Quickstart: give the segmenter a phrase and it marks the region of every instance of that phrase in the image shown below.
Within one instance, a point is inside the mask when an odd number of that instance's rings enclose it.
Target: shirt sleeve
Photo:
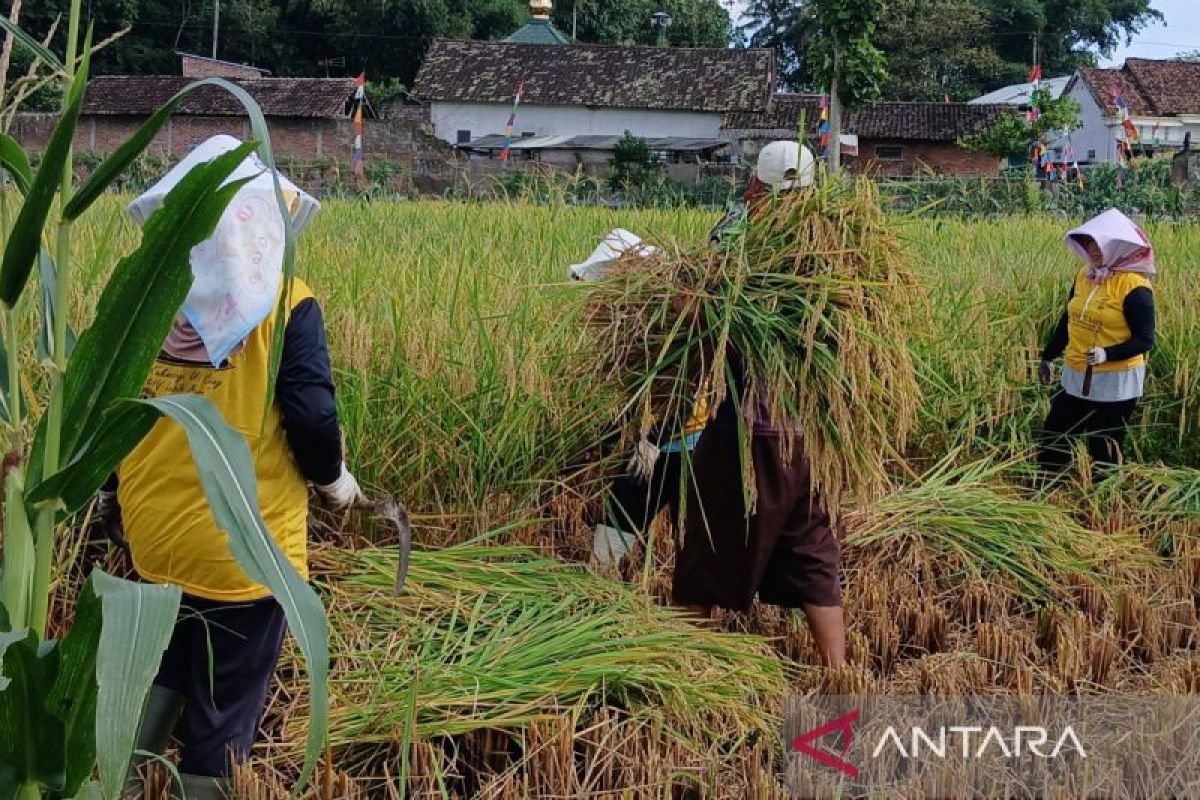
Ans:
[[[1107,359],[1111,361],[1123,361],[1149,352],[1154,345],[1156,334],[1156,314],[1152,289],[1140,287],[1127,294],[1123,304],[1124,315],[1131,332],[1130,338],[1124,342],[1105,348]]]
[[[303,301],[293,310],[285,331],[283,349],[276,389],[276,399],[281,411],[283,428],[294,458],[305,478],[319,485],[328,485],[338,478],[342,462],[341,439],[331,367],[322,312],[316,300],[311,298]]]
[[[1053,361],[1063,354],[1068,343],[1068,312],[1064,310],[1050,339],[1047,343],[1042,353],[1041,360],[1046,361]],[[1074,285],[1072,285],[1068,297],[1068,304],[1074,296]]]

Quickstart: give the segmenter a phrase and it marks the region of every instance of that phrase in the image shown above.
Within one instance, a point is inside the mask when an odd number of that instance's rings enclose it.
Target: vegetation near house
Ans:
[[[1039,109],[1037,118],[1031,121],[1015,111],[1001,115],[990,127],[979,133],[962,137],[959,143],[967,149],[1001,158],[1018,159],[1028,158],[1035,143],[1040,142],[1055,141],[1065,133],[1080,128],[1080,106],[1077,101],[1065,95],[1055,100],[1049,89],[1042,88],[1033,93],[1031,104]]]

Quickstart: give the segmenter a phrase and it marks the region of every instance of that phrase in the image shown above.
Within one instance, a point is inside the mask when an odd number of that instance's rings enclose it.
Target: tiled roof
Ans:
[[[560,30],[548,19],[532,18],[518,30],[503,40],[512,43],[548,45],[563,45],[571,43],[571,38]]]
[[[1085,68],[1078,71],[1079,77],[1084,83],[1107,114],[1112,115],[1118,114],[1114,98],[1118,91],[1123,95],[1132,115],[1143,116],[1153,113],[1148,103],[1122,69]]]
[[[1176,116],[1182,114],[1200,114],[1200,63],[1180,60],[1154,60],[1131,58],[1119,69],[1080,69],[1079,76],[1108,115],[1118,114],[1113,92],[1120,90],[1123,94],[1131,116]]]
[[[775,78],[773,52],[763,49],[676,48],[581,45],[558,47],[510,43],[437,39],[433,42],[414,83],[414,95],[425,101],[509,103],[519,83],[524,82],[523,103],[534,105],[578,105],[617,108],[669,109],[720,112],[765,110]]]
[[[868,139],[924,140],[929,141],[955,141],[961,136],[977,133],[991,125],[1003,114],[1013,112],[1009,106],[959,103],[882,102],[870,105],[848,117],[843,131]],[[819,124],[820,100],[818,95],[780,93],[774,96],[768,109],[760,114],[727,114],[723,126],[728,129],[773,131],[778,136],[797,130],[801,113],[805,115],[810,135]]]
[[[258,79],[236,79],[231,81],[242,87],[258,102],[266,116],[280,117],[331,118],[345,116],[347,103],[357,87],[353,78],[262,78]],[[84,115],[115,115],[148,116],[194,79],[180,76],[113,76],[96,76],[88,82],[83,109]],[[216,87],[203,87],[184,99],[177,113],[189,115],[216,116],[239,116],[246,113],[240,103],[229,93]]]
[[[1132,58],[1126,60],[1124,69],[1156,115],[1165,116],[1200,113],[1200,63],[1181,60],[1152,60]]]

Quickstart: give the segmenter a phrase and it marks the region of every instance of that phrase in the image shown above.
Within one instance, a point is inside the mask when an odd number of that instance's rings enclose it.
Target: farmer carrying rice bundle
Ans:
[[[612,482],[605,505],[605,520],[595,527],[592,554],[593,563],[604,566],[619,562],[628,552],[636,539],[644,535],[663,508],[668,509],[672,525],[678,522],[684,462],[693,449],[707,421],[707,408],[702,398],[691,409],[682,431],[668,421],[660,423],[638,439],[625,470]],[[649,257],[658,251],[627,230],[615,229],[609,233],[585,261],[568,267],[571,280],[595,281],[603,278],[613,264],[624,256]]]
[[[714,605],[743,611],[756,599],[805,611],[823,661],[834,666],[845,658],[840,582],[840,550],[833,526],[841,502],[867,502],[886,482],[885,460],[899,451],[914,422],[919,396],[907,343],[908,324],[920,295],[869,183],[832,180],[815,185],[813,156],[796,142],[775,142],[763,149],[741,213],[726,215],[710,239],[718,246],[694,253],[667,250],[617,263],[592,293],[599,374],[617,375],[639,399],[644,416],[661,419],[658,410],[698,396],[716,408],[697,443],[683,505],[684,534],[673,580],[674,602],[706,616]]]
[[[234,196],[210,239],[192,250],[193,285],[147,381],[149,395],[196,392],[215,404],[231,427],[246,437],[254,458],[262,518],[276,543],[300,574],[306,576],[307,482],[315,483],[330,505],[342,509],[362,501],[357,482],[345,467],[322,313],[314,294],[298,279],[292,282],[274,399],[267,410],[275,311],[285,284],[283,272],[284,226],[271,175],[257,157],[251,154],[230,179],[251,179]],[[232,765],[247,758],[258,730],[285,629],[284,611],[266,587],[249,579],[230,553],[226,535],[214,521],[182,428],[164,420],[123,460],[99,498],[99,522],[112,540],[127,545],[138,573],[150,581],[180,585],[184,594],[175,629],[148,698],[136,749],[160,755],[177,727],[182,747],[179,771],[188,798],[226,797]],[[129,207],[132,217],[143,223],[189,170],[241,145],[233,137],[219,136],[204,142]],[[295,228],[302,229],[319,208],[316,201],[280,176]]]
[[[1156,332],[1154,292],[1150,279],[1156,272],[1153,246],[1141,228],[1118,210],[1111,209],[1066,234],[1066,245],[1085,262],[1074,278],[1065,310],[1042,354],[1038,377],[1045,386],[1053,383],[1053,361],[1065,354],[1060,386],[1044,424],[1040,460],[1042,468],[1052,474],[1061,473],[1070,461],[1073,439],[1084,439],[1093,465],[1108,465],[1119,461],[1127,424],[1144,392],[1146,356],[1154,345]]]

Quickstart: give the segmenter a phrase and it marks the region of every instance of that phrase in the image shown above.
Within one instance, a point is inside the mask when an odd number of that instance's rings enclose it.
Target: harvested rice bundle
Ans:
[[[956,465],[961,452],[956,450],[916,481],[883,498],[868,510],[855,511],[847,517],[846,551],[868,552],[890,564],[912,567],[941,580],[956,579],[952,565],[973,576],[995,576],[1030,600],[1046,600],[1065,596],[1073,584],[1083,581],[1106,589],[1152,559],[1138,537],[1128,532],[1099,533],[1081,526],[1068,511],[1051,503],[1023,498],[1014,487],[1006,486],[999,477],[1015,464],[994,459]]]
[[[405,596],[392,597],[397,554],[385,550],[323,551],[316,557],[318,570],[338,577],[322,582],[338,658],[331,681],[331,744],[335,747],[402,744],[407,738],[462,734],[485,729],[515,730],[556,714],[577,714],[609,704],[659,723],[686,739],[704,730],[734,740],[750,732],[769,730],[777,721],[772,705],[788,688],[785,670],[763,639],[700,629],[669,609],[659,607],[637,589],[516,547],[466,545],[413,554]]]
[[[850,496],[863,502],[880,493],[886,482],[885,461],[902,451],[921,402],[908,337],[924,306],[920,289],[870,181],[831,179],[815,188],[767,198],[754,206],[741,231],[718,249],[661,249],[649,256],[631,253],[618,262],[605,279],[589,287],[589,314],[596,344],[586,368],[594,374],[617,379],[632,399],[627,409],[643,434],[656,421],[682,419],[703,390],[712,409],[731,393],[751,425],[758,419],[794,423],[803,435],[816,489],[824,493],[833,512]]]

